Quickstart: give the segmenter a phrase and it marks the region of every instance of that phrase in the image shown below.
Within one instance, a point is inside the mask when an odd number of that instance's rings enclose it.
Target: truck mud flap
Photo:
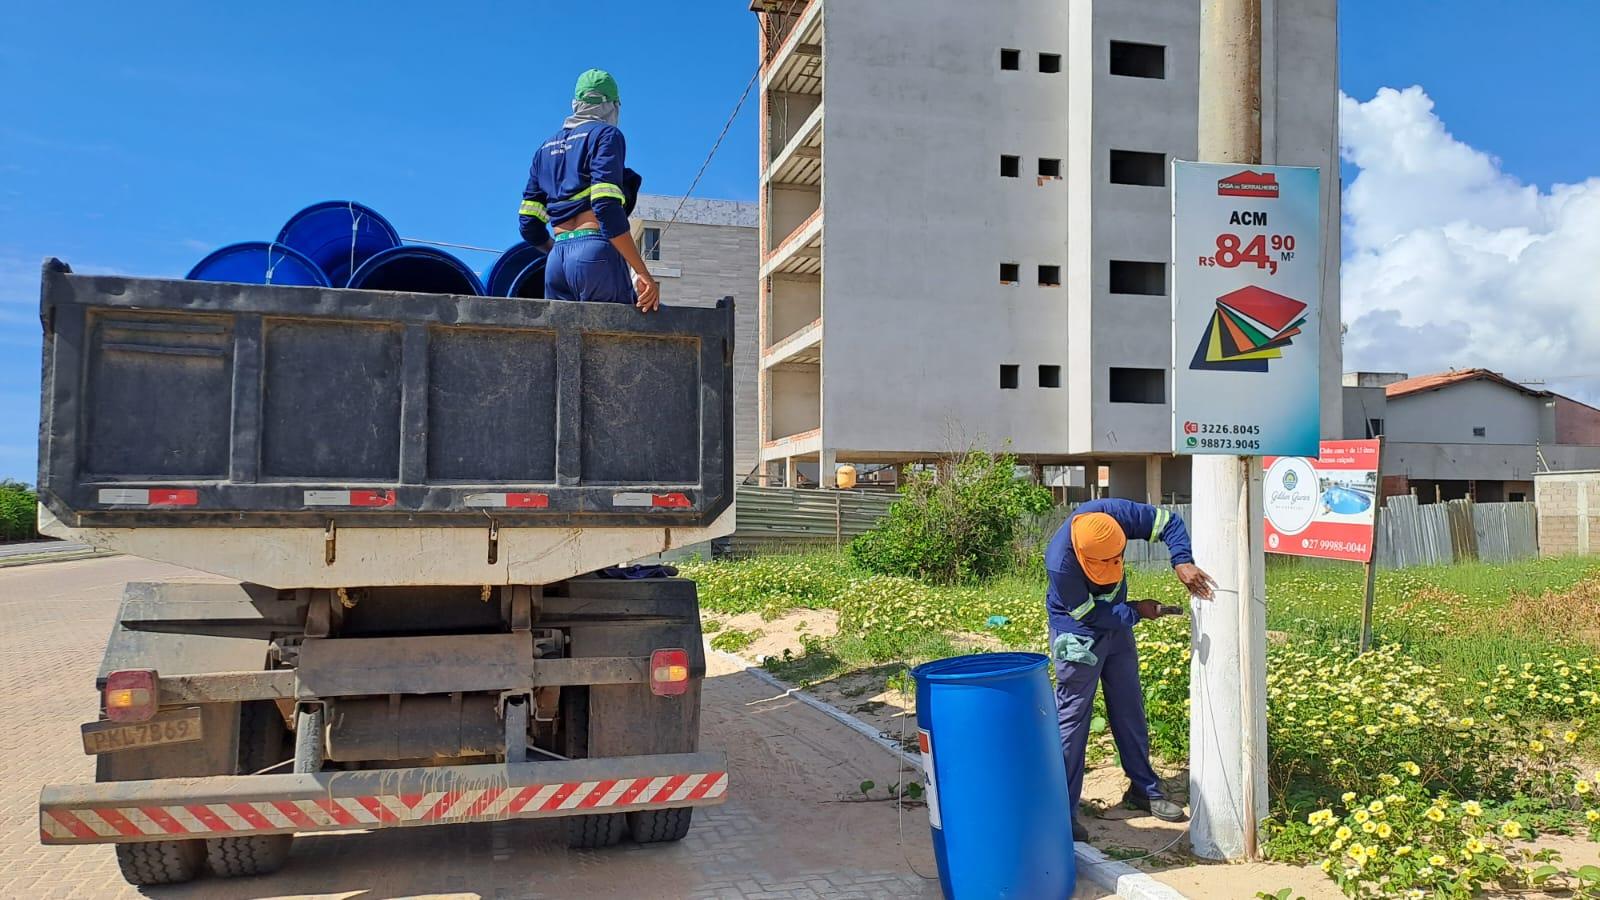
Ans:
[[[40,837],[43,844],[117,843],[262,834],[371,829],[551,817],[718,805],[725,801],[728,784],[726,754],[719,752],[692,753],[594,759],[293,774],[199,777],[44,787],[40,799]]]

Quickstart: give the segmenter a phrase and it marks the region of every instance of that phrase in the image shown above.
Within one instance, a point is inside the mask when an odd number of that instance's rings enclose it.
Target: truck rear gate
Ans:
[[[370,829],[627,812],[722,804],[728,787],[725,755],[717,751],[618,758],[291,774],[226,776],[45,787],[40,798],[40,839],[45,844],[121,843],[359,829]]]
[[[703,652],[696,587],[682,578],[604,579],[589,573],[733,531],[732,398],[733,306],[665,308],[649,316],[623,305],[76,275],[53,258],[44,264],[40,309],[44,335],[39,492],[42,531],[243,581],[129,584],[99,672],[103,716],[84,728],[84,750],[96,756],[96,785],[46,786],[40,797],[40,839],[47,844],[113,843],[124,878],[137,885],[185,881],[208,869],[218,875],[266,874],[286,861],[294,833],[566,816],[571,847],[681,840],[694,807],[722,803],[729,785],[725,754],[698,749]]]

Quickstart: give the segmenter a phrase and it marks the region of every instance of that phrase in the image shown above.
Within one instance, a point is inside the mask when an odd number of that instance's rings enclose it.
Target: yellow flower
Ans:
[[[1414,777],[1420,775],[1420,767],[1414,762],[1410,761],[1406,761],[1401,764],[1402,770]]]
[[[1365,823],[1371,818],[1370,813],[1363,809],[1359,809],[1354,812],[1353,817],[1357,823]]]
[[[1591,783],[1585,780],[1579,780],[1575,786],[1576,793],[1580,795],[1588,794],[1592,789]]]
[[[1501,825],[1500,830],[1503,835],[1508,838],[1516,838],[1520,836],[1521,832],[1521,825],[1515,821],[1506,821]]]
[[[1348,804],[1352,802],[1356,799],[1356,794],[1352,791],[1348,791],[1341,795],[1341,799],[1344,803]]]
[[[1325,873],[1330,873],[1333,863],[1332,859],[1325,859],[1320,865],[1320,869]]]
[[[1364,727],[1364,731],[1369,736],[1375,736],[1382,730],[1376,725],[1370,724]]]
[[[1528,742],[1528,747],[1531,752],[1536,753],[1540,753],[1544,751],[1545,747],[1541,741],[1536,739]]]
[[[1482,815],[1482,807],[1477,801],[1469,800],[1462,804],[1463,811],[1469,816],[1476,817]]]
[[[1384,799],[1389,806],[1398,805],[1404,802],[1406,798],[1401,795],[1389,795]]]
[[[1328,848],[1330,852],[1338,852],[1344,845],[1343,841],[1337,839],[1330,843]]]
[[[1354,834],[1348,826],[1341,825],[1335,832],[1335,838],[1341,841],[1347,840]]]
[[[1563,739],[1565,743],[1570,744],[1575,743],[1578,738],[1578,732],[1570,730],[1563,734]]]
[[[1438,867],[1442,867],[1448,863],[1447,857],[1437,854],[1430,856],[1428,861],[1431,866]]]
[[[1371,821],[1368,821],[1362,824],[1362,832],[1370,834],[1376,832],[1378,829],[1378,824]]]
[[[1477,838],[1473,838],[1466,844],[1466,851],[1474,855],[1483,853],[1487,849],[1483,842]]]
[[[1387,823],[1379,823],[1376,828],[1376,833],[1380,839],[1388,839],[1392,834],[1392,827]]]
[[[1426,813],[1426,818],[1435,823],[1443,821],[1445,817],[1444,812],[1437,807],[1430,807]]]
[[[1368,804],[1368,809],[1371,813],[1375,814],[1383,812],[1385,807],[1383,801],[1379,800],[1375,800]]]
[[[1466,716],[1459,719],[1460,725],[1464,728],[1472,728],[1476,723],[1474,718],[1470,716]]]
[[[1413,851],[1413,847],[1409,845],[1404,845],[1396,848],[1395,853],[1396,856],[1404,857],[1410,855]]]
[[[1586,812],[1586,820],[1591,823],[1600,822],[1600,811],[1592,809]]]

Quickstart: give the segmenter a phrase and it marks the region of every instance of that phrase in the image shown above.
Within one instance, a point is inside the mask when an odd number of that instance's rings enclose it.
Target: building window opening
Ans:
[[[1061,176],[1061,160],[1057,158],[1038,158],[1038,175],[1042,178],[1052,178],[1059,179]]]
[[[645,260],[661,260],[661,229],[652,227],[643,228],[641,254]]]
[[[1017,389],[1019,378],[1019,366],[1014,364],[1002,364],[1000,367],[1000,387],[1003,389]]]
[[[1016,263],[1000,263],[1000,282],[1004,285],[1014,285],[1020,283],[1020,264]]]
[[[1000,68],[1003,70],[1020,70],[1020,51],[1016,49],[1000,49]]]
[[[1020,174],[1020,156],[1012,155],[1002,155],[1000,158],[1000,173],[1002,177],[1017,178]]]
[[[1159,79],[1165,79],[1165,47],[1158,45],[1118,41],[1110,41],[1110,74],[1120,76]]]
[[[1039,386],[1042,388],[1058,388],[1061,386],[1059,365],[1039,365],[1038,370]]]
[[[1148,152],[1120,150],[1112,149],[1110,153],[1110,179],[1113,183],[1120,184],[1165,187],[1166,159],[1164,154]]]
[[[1060,73],[1062,69],[1062,58],[1060,54],[1052,53],[1039,53],[1039,71],[1042,73],[1051,74]]]
[[[1039,286],[1054,287],[1061,286],[1061,267],[1058,265],[1040,265],[1038,268],[1038,282]]]
[[[1110,264],[1109,279],[1109,289],[1111,293],[1159,296],[1166,293],[1165,281],[1166,263],[1117,260],[1111,260]]]
[[[1146,368],[1124,368],[1112,367],[1110,371],[1110,401],[1116,403],[1165,404],[1165,370]]]

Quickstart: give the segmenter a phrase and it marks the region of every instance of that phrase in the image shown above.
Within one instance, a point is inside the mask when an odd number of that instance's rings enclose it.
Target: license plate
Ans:
[[[93,755],[143,747],[197,741],[202,738],[201,717],[199,706],[162,712],[147,721],[135,723],[120,723],[105,721],[81,725],[85,754]]]

